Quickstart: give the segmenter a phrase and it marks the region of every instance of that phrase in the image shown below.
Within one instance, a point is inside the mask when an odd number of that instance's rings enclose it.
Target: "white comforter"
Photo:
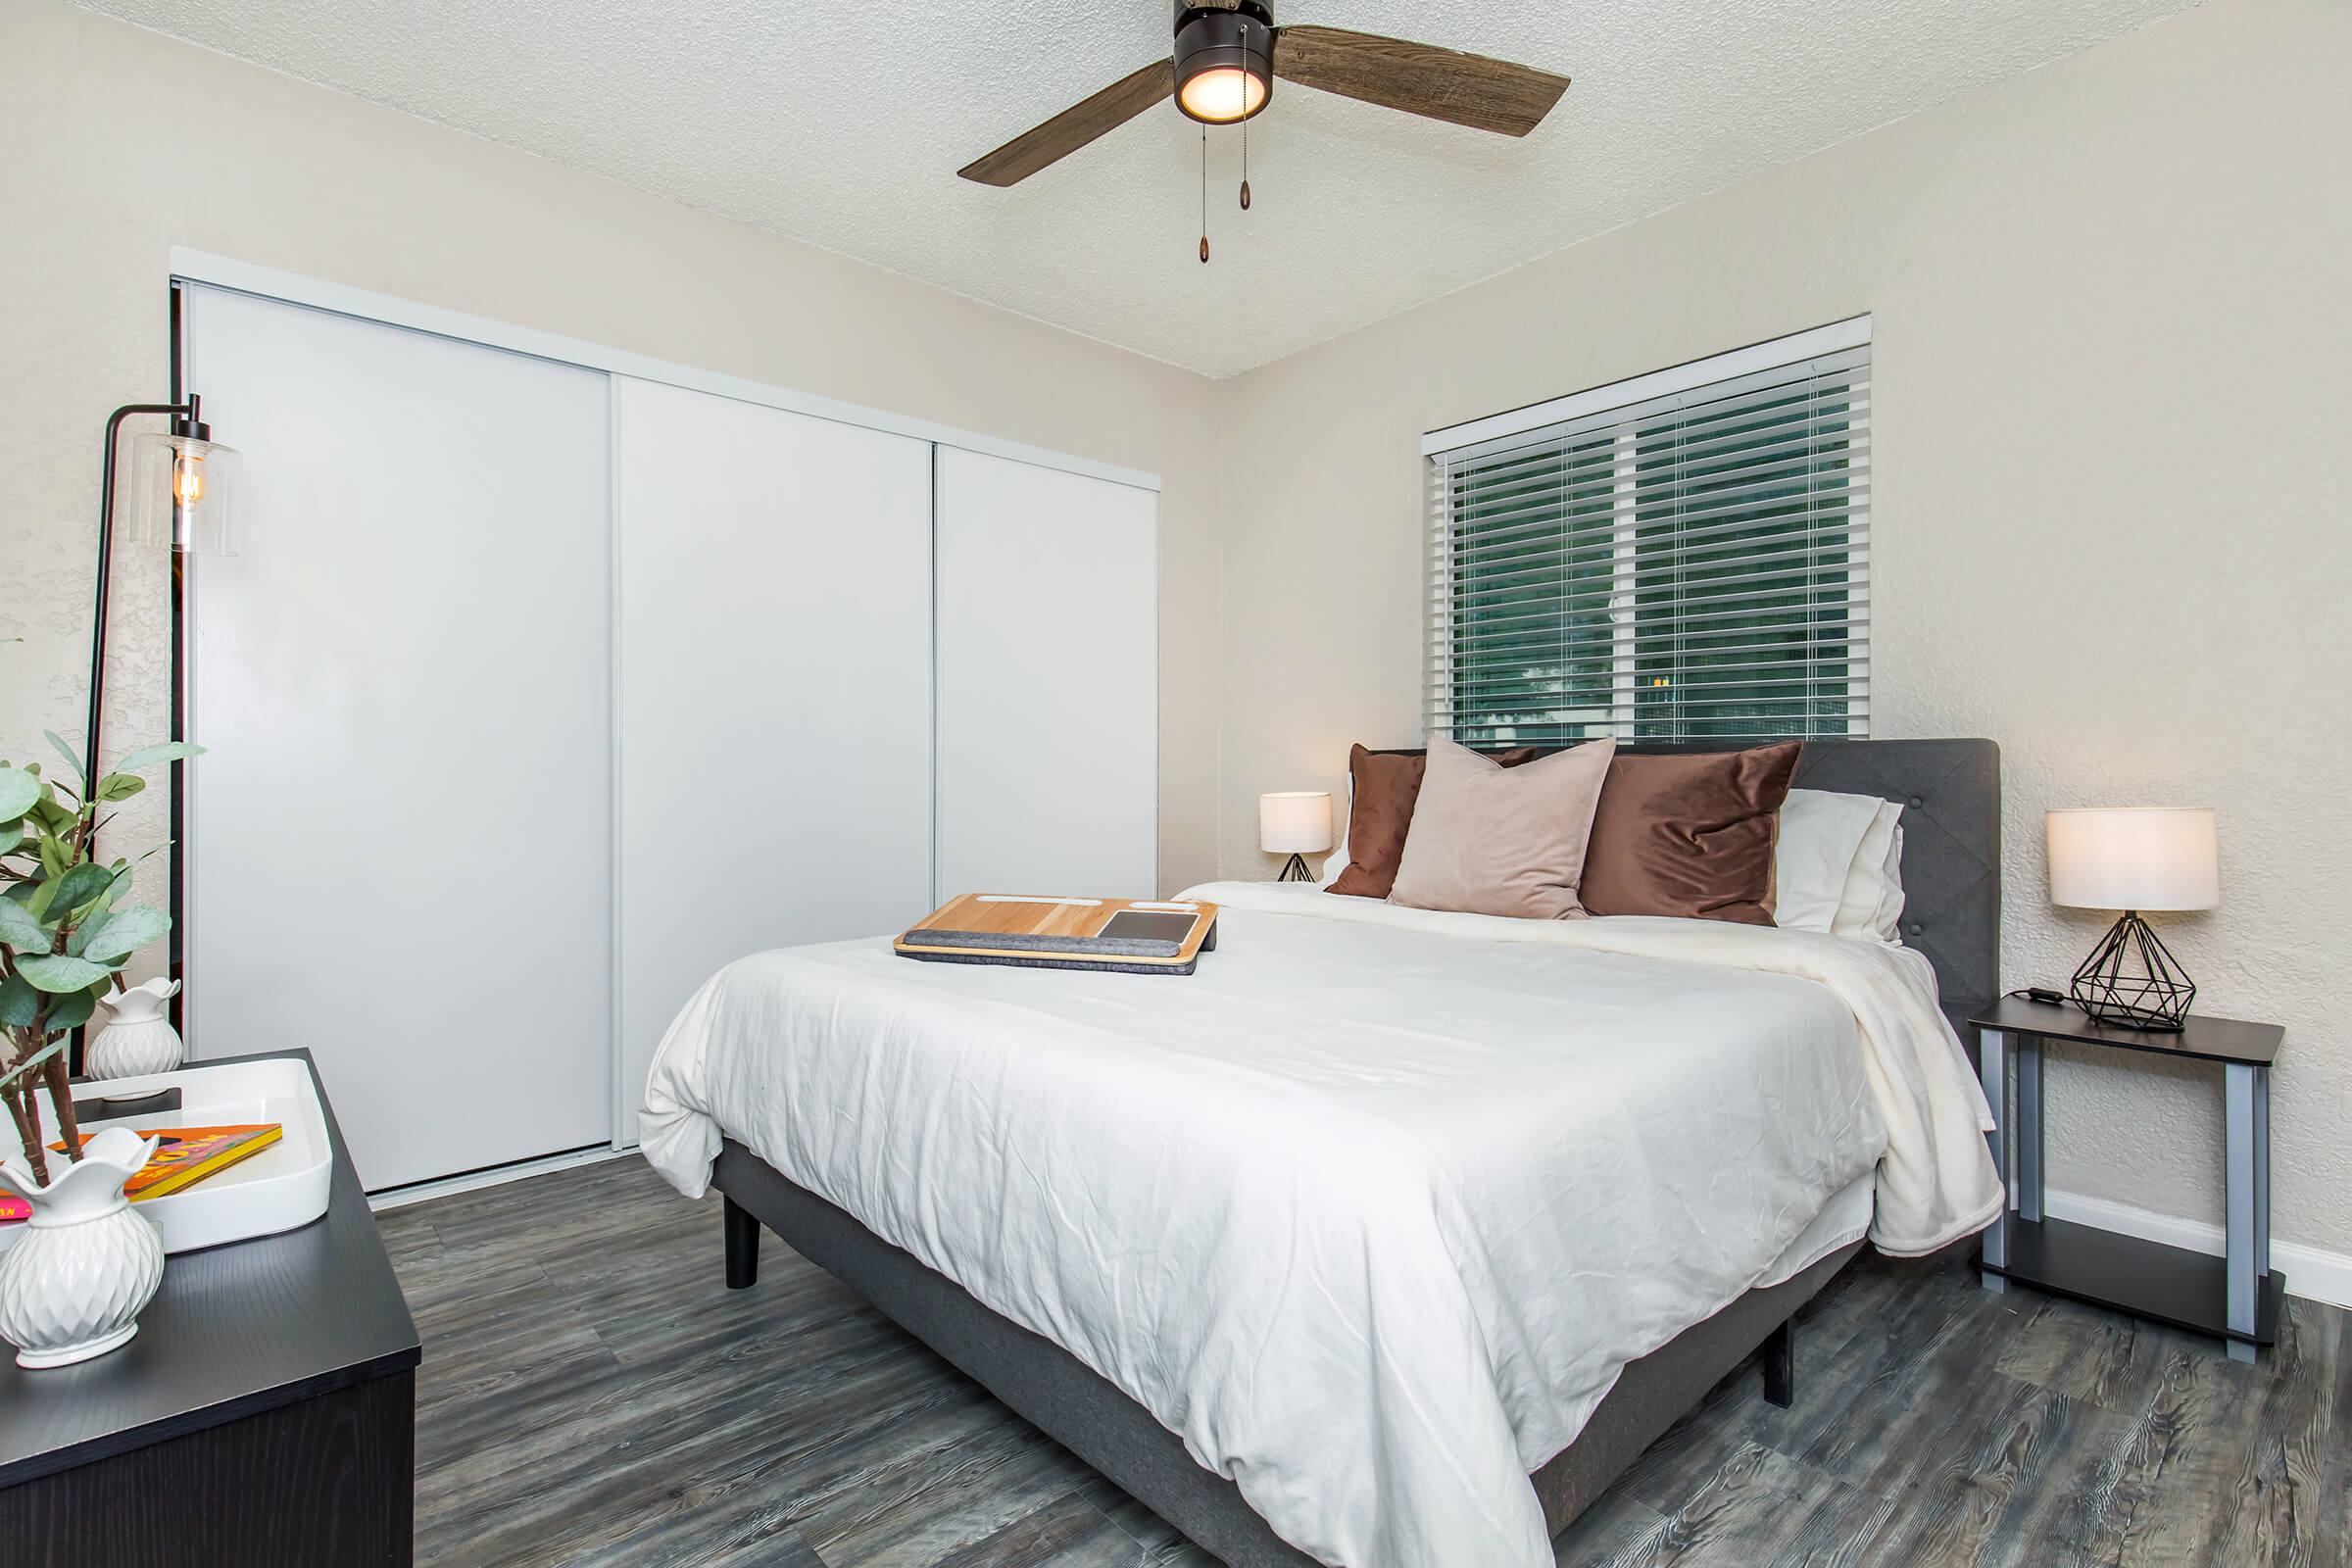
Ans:
[[[877,940],[771,952],[732,963],[691,999],[661,1046],[647,1090],[644,1153],[683,1193],[702,1195],[722,1131],[1008,1317],[1058,1343],[1155,1414],[1204,1466],[1230,1477],[1278,1534],[1323,1561],[1357,1568],[1550,1564],[1552,1551],[1528,1476],[1570,1443],[1624,1366],[1766,1279],[1833,1195],[1877,1166],[1876,1240],[1891,1251],[1925,1251],[1989,1222],[2001,1198],[1982,1136],[1984,1107],[1919,956],[1840,937],[1651,918],[1541,923],[1418,911],[1268,884],[1211,884],[1189,893],[1226,906],[1218,948],[1190,979],[906,962]]]

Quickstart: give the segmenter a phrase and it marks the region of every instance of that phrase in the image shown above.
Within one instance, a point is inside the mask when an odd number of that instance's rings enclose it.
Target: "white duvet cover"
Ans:
[[[1860,1226],[1813,1225],[1835,1194],[1877,1170],[1876,1238],[1890,1250],[1923,1251],[1988,1223],[2001,1198],[1982,1136],[1984,1104],[1917,954],[1845,938],[1670,919],[1528,921],[1407,910],[1294,885],[1211,884],[1187,894],[1224,904],[1219,948],[1188,978],[908,962],[878,939],[766,953],[732,963],[692,998],[662,1044],[648,1086],[643,1152],[674,1186],[700,1197],[723,1132],[1009,1318],[1058,1343],[1152,1412],[1285,1538],[1320,1560],[1355,1568],[1538,1568],[1553,1558],[1528,1477],[1571,1442],[1625,1366],[1741,1295],[1854,1238]]]

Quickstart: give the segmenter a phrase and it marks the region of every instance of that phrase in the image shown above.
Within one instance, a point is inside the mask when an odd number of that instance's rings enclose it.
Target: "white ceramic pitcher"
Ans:
[[[159,1288],[166,1259],[159,1230],[129,1206],[122,1185],[152,1157],[158,1143],[118,1125],[87,1139],[80,1161],[69,1162],[61,1152],[48,1154],[49,1184],[37,1184],[22,1155],[0,1161],[0,1190],[25,1200],[32,1208],[24,1233],[0,1259],[0,1336],[18,1347],[17,1364],[35,1369],[69,1365],[106,1353],[127,1343],[136,1333],[136,1318]]]

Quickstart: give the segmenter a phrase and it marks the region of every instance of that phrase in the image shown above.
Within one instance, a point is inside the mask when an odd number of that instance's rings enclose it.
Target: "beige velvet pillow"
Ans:
[[[1433,736],[1429,742],[1428,764],[1389,901],[1413,907],[1540,919],[1576,918],[1585,914],[1578,894],[1592,824],[1615,750],[1615,740],[1594,741],[1509,769],[1456,743]]]

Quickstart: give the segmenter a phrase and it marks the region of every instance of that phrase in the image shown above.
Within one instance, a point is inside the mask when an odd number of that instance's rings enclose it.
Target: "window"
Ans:
[[[1866,317],[1429,435],[1433,525],[1428,677],[1429,728],[1469,745],[1543,744],[1612,735],[1630,741],[1749,740],[1868,733],[1869,320]]]

